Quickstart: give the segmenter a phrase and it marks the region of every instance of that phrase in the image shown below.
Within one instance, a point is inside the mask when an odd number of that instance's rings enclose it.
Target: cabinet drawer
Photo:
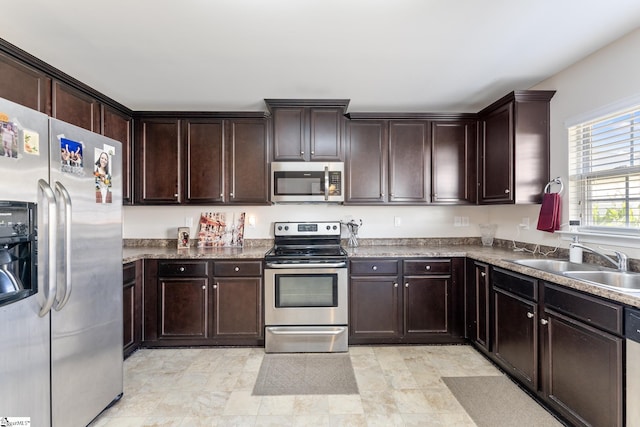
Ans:
[[[414,275],[437,274],[447,274],[451,272],[451,263],[450,259],[430,259],[428,260],[405,260],[403,263],[403,271],[404,275]]]
[[[178,262],[174,261],[168,262],[162,261],[158,263],[158,276],[163,277],[193,277],[208,276],[208,262],[198,261],[190,261]]]
[[[123,266],[123,283],[126,284],[135,281],[136,271],[136,263],[134,262],[130,262],[132,263],[128,263]]]
[[[350,263],[350,275],[398,275],[398,260],[352,260]]]
[[[624,312],[622,306],[608,301],[601,300],[591,296],[585,295],[550,284],[545,283],[544,294],[544,298],[545,308],[549,308],[582,321],[586,323],[619,335],[623,334],[623,318]]]
[[[262,276],[262,261],[216,261],[214,264],[214,276],[225,276],[229,277],[240,276]]]
[[[500,288],[514,294],[533,301],[537,301],[538,297],[537,294],[538,282],[536,279],[526,276],[521,275],[498,268],[493,268],[491,274],[491,282],[492,286]]]

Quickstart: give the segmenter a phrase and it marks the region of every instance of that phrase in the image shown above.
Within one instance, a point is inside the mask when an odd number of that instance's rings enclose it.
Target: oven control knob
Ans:
[[[326,227],[327,230],[330,230],[331,228],[330,224],[329,226],[328,224]]]
[[[287,225],[284,227],[285,231],[288,231],[289,230],[289,226]]]
[[[282,226],[278,226],[277,228],[280,232],[281,231],[283,227]]]

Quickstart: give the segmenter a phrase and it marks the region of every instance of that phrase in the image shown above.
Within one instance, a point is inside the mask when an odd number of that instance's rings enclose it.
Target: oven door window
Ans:
[[[299,274],[291,275],[282,274],[275,277],[275,304],[277,308],[327,307],[338,307],[338,302],[337,291],[338,279],[336,274],[323,274],[303,275]]]

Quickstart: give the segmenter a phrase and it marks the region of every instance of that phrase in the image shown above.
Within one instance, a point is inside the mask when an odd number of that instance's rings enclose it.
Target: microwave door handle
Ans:
[[[325,166],[324,171],[324,195],[325,201],[329,201],[329,170],[328,166]]]
[[[42,293],[44,299],[38,316],[43,317],[48,314],[54,302],[56,296],[57,272],[57,251],[56,247],[57,233],[57,208],[54,192],[45,180],[41,179],[38,182],[39,204],[38,208],[39,212],[38,216],[42,215],[42,223],[37,225],[41,231],[46,229],[46,237],[40,239],[40,245],[38,249],[41,253],[40,259],[44,259],[46,267],[42,276],[44,278],[43,283],[38,283],[43,287],[37,291]]]

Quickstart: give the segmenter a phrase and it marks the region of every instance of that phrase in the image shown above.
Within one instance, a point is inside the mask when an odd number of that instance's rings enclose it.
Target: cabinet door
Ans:
[[[451,280],[450,276],[442,277],[429,277],[407,276],[404,281],[404,335],[440,334],[449,333],[449,318],[451,311],[449,296],[450,292]]]
[[[188,203],[220,202],[224,201],[224,173],[223,169],[224,133],[223,120],[183,120],[183,140],[184,166],[183,185],[184,193],[181,201]]]
[[[309,125],[310,159],[322,161],[341,161],[343,156],[343,151],[342,146],[344,121],[343,108],[309,108]]]
[[[400,289],[397,277],[381,276],[383,277],[352,277],[350,281],[350,295],[349,330],[351,343],[367,343],[367,339],[374,343],[397,342],[401,337]]]
[[[351,120],[348,124],[346,175],[347,173],[345,203],[366,203],[370,204],[383,203],[386,199],[387,141],[387,125],[385,121]]]
[[[258,277],[231,277],[227,278],[216,278],[214,298],[214,338],[247,339],[256,339],[263,336],[262,307],[262,279]]]
[[[21,63],[1,53],[0,54],[0,89],[0,97],[46,114],[50,114],[51,108],[51,79],[44,74]]]
[[[495,322],[493,349],[497,360],[502,364],[509,374],[515,376],[533,390],[537,390],[538,373],[537,305],[524,299],[494,287],[494,324]]]
[[[129,203],[132,201],[131,182],[131,175],[132,171],[131,162],[132,155],[131,151],[132,147],[132,118],[108,106],[103,106],[102,113],[102,134],[106,136],[122,143],[122,185],[123,203]]]
[[[159,314],[159,339],[174,338],[206,338],[208,334],[208,278],[159,278]]]
[[[552,311],[545,311],[546,324],[541,331],[546,351],[542,362],[545,375],[544,395],[551,405],[575,425],[588,426],[623,426],[623,339]]]
[[[474,307],[474,323],[475,327],[474,334],[474,338],[475,342],[487,351],[490,351],[489,336],[490,338],[490,320],[489,322],[490,310],[489,306],[490,302],[489,265],[478,263],[474,263],[474,291],[475,296]]]
[[[53,82],[52,116],[66,122],[96,133],[100,133],[100,105],[97,100],[79,91],[59,82]]]
[[[273,108],[273,159],[277,161],[288,160],[304,160],[310,155],[305,150],[306,142],[307,138],[305,134],[306,130],[305,116],[306,108],[302,107],[292,107],[288,108]]]
[[[267,124],[265,120],[238,119],[229,121],[229,131],[227,151],[228,183],[228,203],[254,204],[267,204],[269,199],[268,188],[268,173]]]
[[[426,122],[390,121],[389,126],[389,201],[403,203],[424,203],[430,200],[430,156],[428,134],[429,129]]]
[[[180,158],[180,121],[176,119],[142,119],[136,123],[136,142],[135,146],[136,160],[135,176],[136,188],[135,198],[137,203],[146,204],[175,204],[179,203],[180,186],[179,177],[181,173]]]
[[[124,356],[127,357],[139,347],[142,337],[142,261],[138,261],[128,263],[123,266],[123,344]]]
[[[437,203],[475,203],[477,191],[476,176],[476,122],[433,122],[431,126],[432,156],[431,166],[432,182],[432,202]]]
[[[513,202],[513,119],[513,103],[510,102],[485,116],[481,123],[482,128],[481,157],[481,170],[480,203],[508,203]]]

